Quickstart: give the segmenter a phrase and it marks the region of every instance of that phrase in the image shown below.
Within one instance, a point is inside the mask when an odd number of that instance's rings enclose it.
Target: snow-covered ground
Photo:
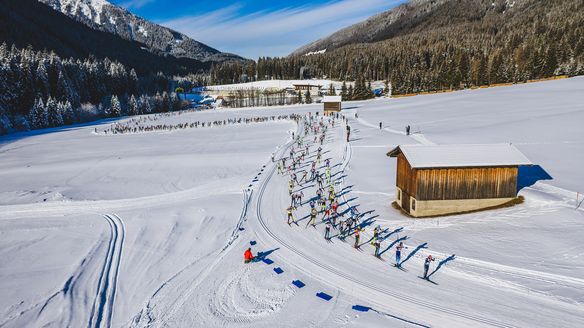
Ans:
[[[330,158],[341,201],[341,212],[357,205],[367,223],[361,242],[367,242],[375,225],[383,227],[382,262],[372,256],[373,248],[365,243],[359,252],[351,246],[355,238],[324,240],[324,224],[305,229],[309,205],[300,206],[296,214],[300,225],[287,226],[284,211],[289,204],[287,177],[277,173],[269,155],[286,156],[292,143],[290,133],[302,130],[292,120],[119,135],[94,134],[111,123],[8,136],[0,141],[0,327],[128,326],[137,327],[398,327],[421,326],[456,327],[577,327],[584,321],[584,211],[576,202],[577,192],[584,191],[584,77],[557,81],[405,98],[343,103],[343,112],[352,128],[351,142],[346,143],[342,123],[329,130],[324,147],[324,158]],[[430,143],[495,143],[512,142],[538,166],[520,173],[525,203],[514,207],[458,216],[416,220],[404,217],[390,206],[394,193],[396,161],[385,154],[397,144]],[[242,117],[315,113],[322,105],[197,112],[163,118],[154,124],[172,124]],[[262,252],[275,263],[242,264],[242,253],[254,239],[253,253]],[[432,268],[445,261],[428,282],[420,279],[423,258],[429,254],[438,257]],[[395,241],[406,241],[404,271],[392,267]],[[315,196],[312,184],[303,185],[305,197]],[[314,296],[321,291],[333,297],[329,302]],[[370,308],[366,313],[352,309],[355,304]],[[414,135],[405,136],[404,127],[411,124]],[[306,285],[299,289],[290,283],[299,279]],[[275,274],[274,267],[280,267],[284,273]]]

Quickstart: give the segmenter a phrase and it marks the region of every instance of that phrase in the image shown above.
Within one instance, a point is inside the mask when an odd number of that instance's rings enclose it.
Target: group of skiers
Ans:
[[[356,206],[349,206],[346,211],[340,211],[339,196],[331,169],[330,159],[325,159],[321,166],[324,143],[329,129],[334,128],[337,118],[345,119],[346,136],[349,143],[350,133],[350,128],[344,117],[333,116],[327,118],[309,115],[303,119],[304,127],[304,136],[297,135],[293,136],[294,144],[286,155],[277,160],[272,155],[272,161],[276,163],[278,174],[288,176],[288,189],[291,201],[286,210],[287,225],[299,225],[294,212],[300,207],[308,204],[310,208],[306,228],[311,226],[316,228],[317,221],[324,224],[324,238],[329,242],[333,237],[333,229],[338,230],[338,239],[345,240],[349,235],[354,235],[354,247],[358,249],[362,246],[361,241],[361,234],[364,230],[360,220],[364,215],[360,213]],[[373,235],[369,243],[375,248],[374,256],[381,259],[381,243],[387,237],[382,237],[382,230],[379,225],[373,229]],[[316,188],[315,195],[303,204],[304,193],[303,189],[295,191],[296,186],[303,187],[308,183],[312,183]],[[403,242],[399,242],[395,248],[395,266],[399,268],[402,264],[401,254],[405,247]],[[430,255],[424,260],[424,278],[428,279],[428,271],[434,258]],[[314,137],[311,146],[306,140],[311,133]],[[318,147],[312,157],[308,157],[311,152],[311,147]],[[302,169],[307,166],[311,169]]]
[[[270,121],[291,120],[297,121],[301,116],[295,114],[274,116],[264,116],[241,118],[234,118],[204,122],[198,121],[177,123],[175,124],[147,124],[150,122],[159,120],[161,118],[169,116],[170,113],[162,113],[160,114],[152,115],[134,118],[122,122],[118,122],[113,124],[102,132],[104,134],[123,134],[138,133],[158,131],[171,131],[198,128],[221,126],[237,124],[244,124],[261,123]],[[96,127],[94,133],[99,133]],[[176,114],[181,112],[172,112]]]

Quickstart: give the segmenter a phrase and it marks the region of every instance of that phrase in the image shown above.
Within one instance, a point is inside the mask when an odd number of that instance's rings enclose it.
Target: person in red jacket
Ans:
[[[251,248],[249,248],[245,251],[244,256],[244,262],[247,263],[251,263],[249,262],[253,261],[254,257],[251,251]]]

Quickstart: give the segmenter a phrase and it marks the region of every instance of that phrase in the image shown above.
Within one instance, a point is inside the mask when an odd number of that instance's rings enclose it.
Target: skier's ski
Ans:
[[[430,278],[425,278],[421,276],[419,276],[417,277],[425,281],[426,281],[435,285],[437,285],[439,284],[435,282],[429,279]]]

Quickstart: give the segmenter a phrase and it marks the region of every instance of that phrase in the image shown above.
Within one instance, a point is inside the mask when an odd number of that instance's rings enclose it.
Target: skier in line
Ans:
[[[294,186],[294,182],[295,181],[291,180],[289,182],[289,194],[292,195],[292,193]]]
[[[315,226],[315,222],[317,214],[317,212],[316,208],[313,207],[310,212],[310,219],[306,226],[307,227],[311,224],[314,228]]]
[[[325,238],[326,240],[330,240],[330,239],[331,224],[327,223],[325,227]]]
[[[360,234],[361,230],[359,226],[357,226],[355,230],[355,241],[354,248],[359,248],[359,244]]]
[[[244,263],[249,263],[253,261],[254,259],[254,257],[251,251],[251,248],[248,248],[244,253]]]
[[[293,223],[297,224],[295,219],[293,215],[293,212],[294,208],[295,207],[291,206],[287,208],[287,217],[288,221],[287,222],[290,226],[292,222]]]
[[[351,130],[349,125],[347,125],[347,133],[346,131],[347,138],[347,142],[349,142]]]
[[[424,266],[424,279],[428,279],[428,273],[431,263],[431,262],[435,260],[431,255],[427,255],[429,256],[425,259]]]
[[[395,252],[396,258],[396,267],[400,267],[401,265],[401,252],[404,247],[403,244],[403,242],[400,242],[399,245],[396,246],[396,254]]]
[[[406,135],[409,136],[410,134],[410,125],[407,125],[406,128]]]
[[[375,250],[375,257],[379,258],[380,256],[380,245],[382,243],[378,240],[376,240],[374,244]]]
[[[382,127],[382,122],[379,122],[379,128],[381,131]]]
[[[371,245],[374,245],[378,238],[378,236],[380,231],[380,227],[378,224],[378,226],[374,228],[372,242],[371,240]]]

